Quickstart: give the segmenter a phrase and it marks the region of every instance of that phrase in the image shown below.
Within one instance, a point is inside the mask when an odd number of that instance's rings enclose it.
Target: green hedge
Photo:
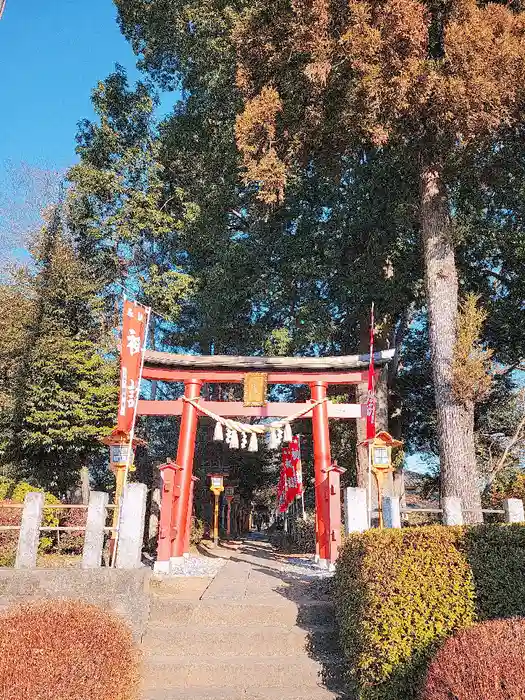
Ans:
[[[346,538],[337,567],[334,587],[342,648],[347,661],[348,678],[352,691],[359,700],[411,700],[417,697],[419,687],[430,657],[443,640],[457,630],[479,620],[525,615],[525,527],[518,525],[507,526],[489,525],[466,528],[434,526],[402,530],[375,530]]]

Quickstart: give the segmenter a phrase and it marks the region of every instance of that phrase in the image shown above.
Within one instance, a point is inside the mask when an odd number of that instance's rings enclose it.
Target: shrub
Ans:
[[[421,700],[474,700],[513,700],[524,697],[525,679],[525,619],[514,618],[506,620],[494,620],[475,625],[459,632],[445,642],[429,667]]]
[[[486,525],[474,527],[456,528],[437,526],[399,530],[371,531],[346,538],[337,567],[335,591],[341,641],[346,658],[349,679],[359,699],[410,700],[415,697],[430,657],[446,637],[476,621],[525,616],[525,527],[518,525]]]
[[[15,481],[11,479],[4,477],[0,477],[0,501],[8,500],[15,486]]]
[[[59,539],[60,544],[59,551],[74,554],[82,554],[85,537],[85,530],[81,529],[77,531],[65,532],[61,532]],[[61,511],[60,524],[63,527],[74,527],[85,528],[87,519],[87,509],[72,508],[68,508]]]
[[[129,700],[137,696],[138,656],[129,630],[119,618],[93,606],[78,602],[61,600],[36,603],[12,609],[0,617],[0,696],[14,700],[26,700],[31,697],[43,700]]]
[[[269,530],[270,541],[275,548],[282,551],[292,553],[315,553],[315,516],[311,514],[307,514],[307,519],[300,518],[291,524],[290,533],[285,533],[282,529],[278,529],[274,526]]]
[[[9,531],[0,531],[0,567],[12,567],[15,561],[19,532],[18,530],[11,530]],[[21,521],[22,509],[6,507],[14,502],[12,501],[2,501],[0,504],[0,526],[19,526]]]
[[[60,504],[60,500],[52,494],[32,485],[27,482],[19,482],[12,487],[11,496],[12,501],[16,503],[23,503],[27,494],[31,492],[43,492],[45,503],[49,505],[56,505]],[[43,527],[57,527],[59,524],[59,512],[55,509],[44,509],[42,523]],[[48,534],[42,535],[40,539],[39,552],[47,552],[53,547],[54,541],[52,534],[48,530]]]
[[[346,538],[337,567],[335,589],[337,612],[342,648],[348,663],[348,680],[358,698],[376,698],[396,700],[413,698],[427,659],[445,637],[454,631],[471,623],[474,618],[474,588],[469,566],[456,546],[462,529],[431,526],[417,529],[372,531]]]
[[[205,525],[203,521],[195,517],[192,517],[190,536],[190,545],[195,546],[201,542],[204,537],[205,529]]]

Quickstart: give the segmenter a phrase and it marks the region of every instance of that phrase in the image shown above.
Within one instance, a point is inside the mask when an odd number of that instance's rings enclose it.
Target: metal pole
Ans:
[[[297,434],[298,442],[298,447],[300,456],[301,464],[301,475],[302,479],[301,490],[301,495],[302,515],[302,519],[306,521],[305,501],[304,497],[305,485],[304,478],[304,474],[302,466],[301,444],[301,440],[302,434]]]
[[[368,527],[371,528],[372,516],[372,443],[369,443],[368,446]]]

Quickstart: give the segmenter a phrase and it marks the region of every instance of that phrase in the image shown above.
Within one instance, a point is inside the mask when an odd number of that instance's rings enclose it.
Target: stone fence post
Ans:
[[[382,503],[383,523],[385,528],[401,528],[401,524],[400,501],[399,497],[385,496],[382,499]]]
[[[133,483],[125,487],[120,519],[118,544],[116,560],[116,567],[120,569],[129,569],[140,568],[144,533],[147,495],[147,488],[145,484]]]
[[[443,520],[443,524],[448,526],[463,525],[464,523],[461,503],[461,499],[454,497],[442,497]]]
[[[362,532],[368,529],[367,494],[365,488],[361,488],[347,487],[344,491],[344,517],[345,533],[349,534],[353,532]]]
[[[519,499],[511,498],[503,501],[503,507],[505,514],[505,522],[510,523],[520,523],[525,521],[525,517],[523,501]]]
[[[36,568],[40,535],[40,529],[42,520],[44,505],[44,494],[40,492],[32,492],[26,494],[24,503],[15,564],[15,568],[22,569],[27,569]]]
[[[107,517],[108,494],[104,492],[91,492],[89,498],[89,503],[87,513],[86,526],[83,550],[82,563],[82,568],[87,569],[100,567],[101,563],[104,544],[105,528]]]

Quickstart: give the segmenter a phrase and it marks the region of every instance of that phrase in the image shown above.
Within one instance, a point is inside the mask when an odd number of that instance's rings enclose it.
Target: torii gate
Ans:
[[[333,404],[326,400],[328,386],[368,383],[369,355],[361,355],[320,358],[277,357],[205,356],[181,355],[147,350],[144,355],[143,379],[169,382],[184,382],[184,397],[198,403],[221,417],[289,417],[305,409],[305,417],[312,417],[313,426],[316,517],[316,554],[319,565],[329,568],[336,560],[340,543],[340,502],[330,507],[330,500],[340,499],[339,491],[331,496],[328,490],[331,462],[328,418],[351,419],[366,418],[366,406],[362,404]],[[180,400],[139,400],[137,414],[142,415],[182,416],[176,462],[164,465],[156,572],[169,572],[170,560],[183,556],[187,547],[192,505],[192,476],[196,434],[199,412],[191,402]],[[266,372],[268,384],[289,384],[310,386],[312,403],[268,403],[264,406],[245,406],[243,402],[207,401],[200,397],[203,384],[222,384],[243,383],[248,372]],[[374,364],[381,365],[392,359],[394,350],[374,353]]]

